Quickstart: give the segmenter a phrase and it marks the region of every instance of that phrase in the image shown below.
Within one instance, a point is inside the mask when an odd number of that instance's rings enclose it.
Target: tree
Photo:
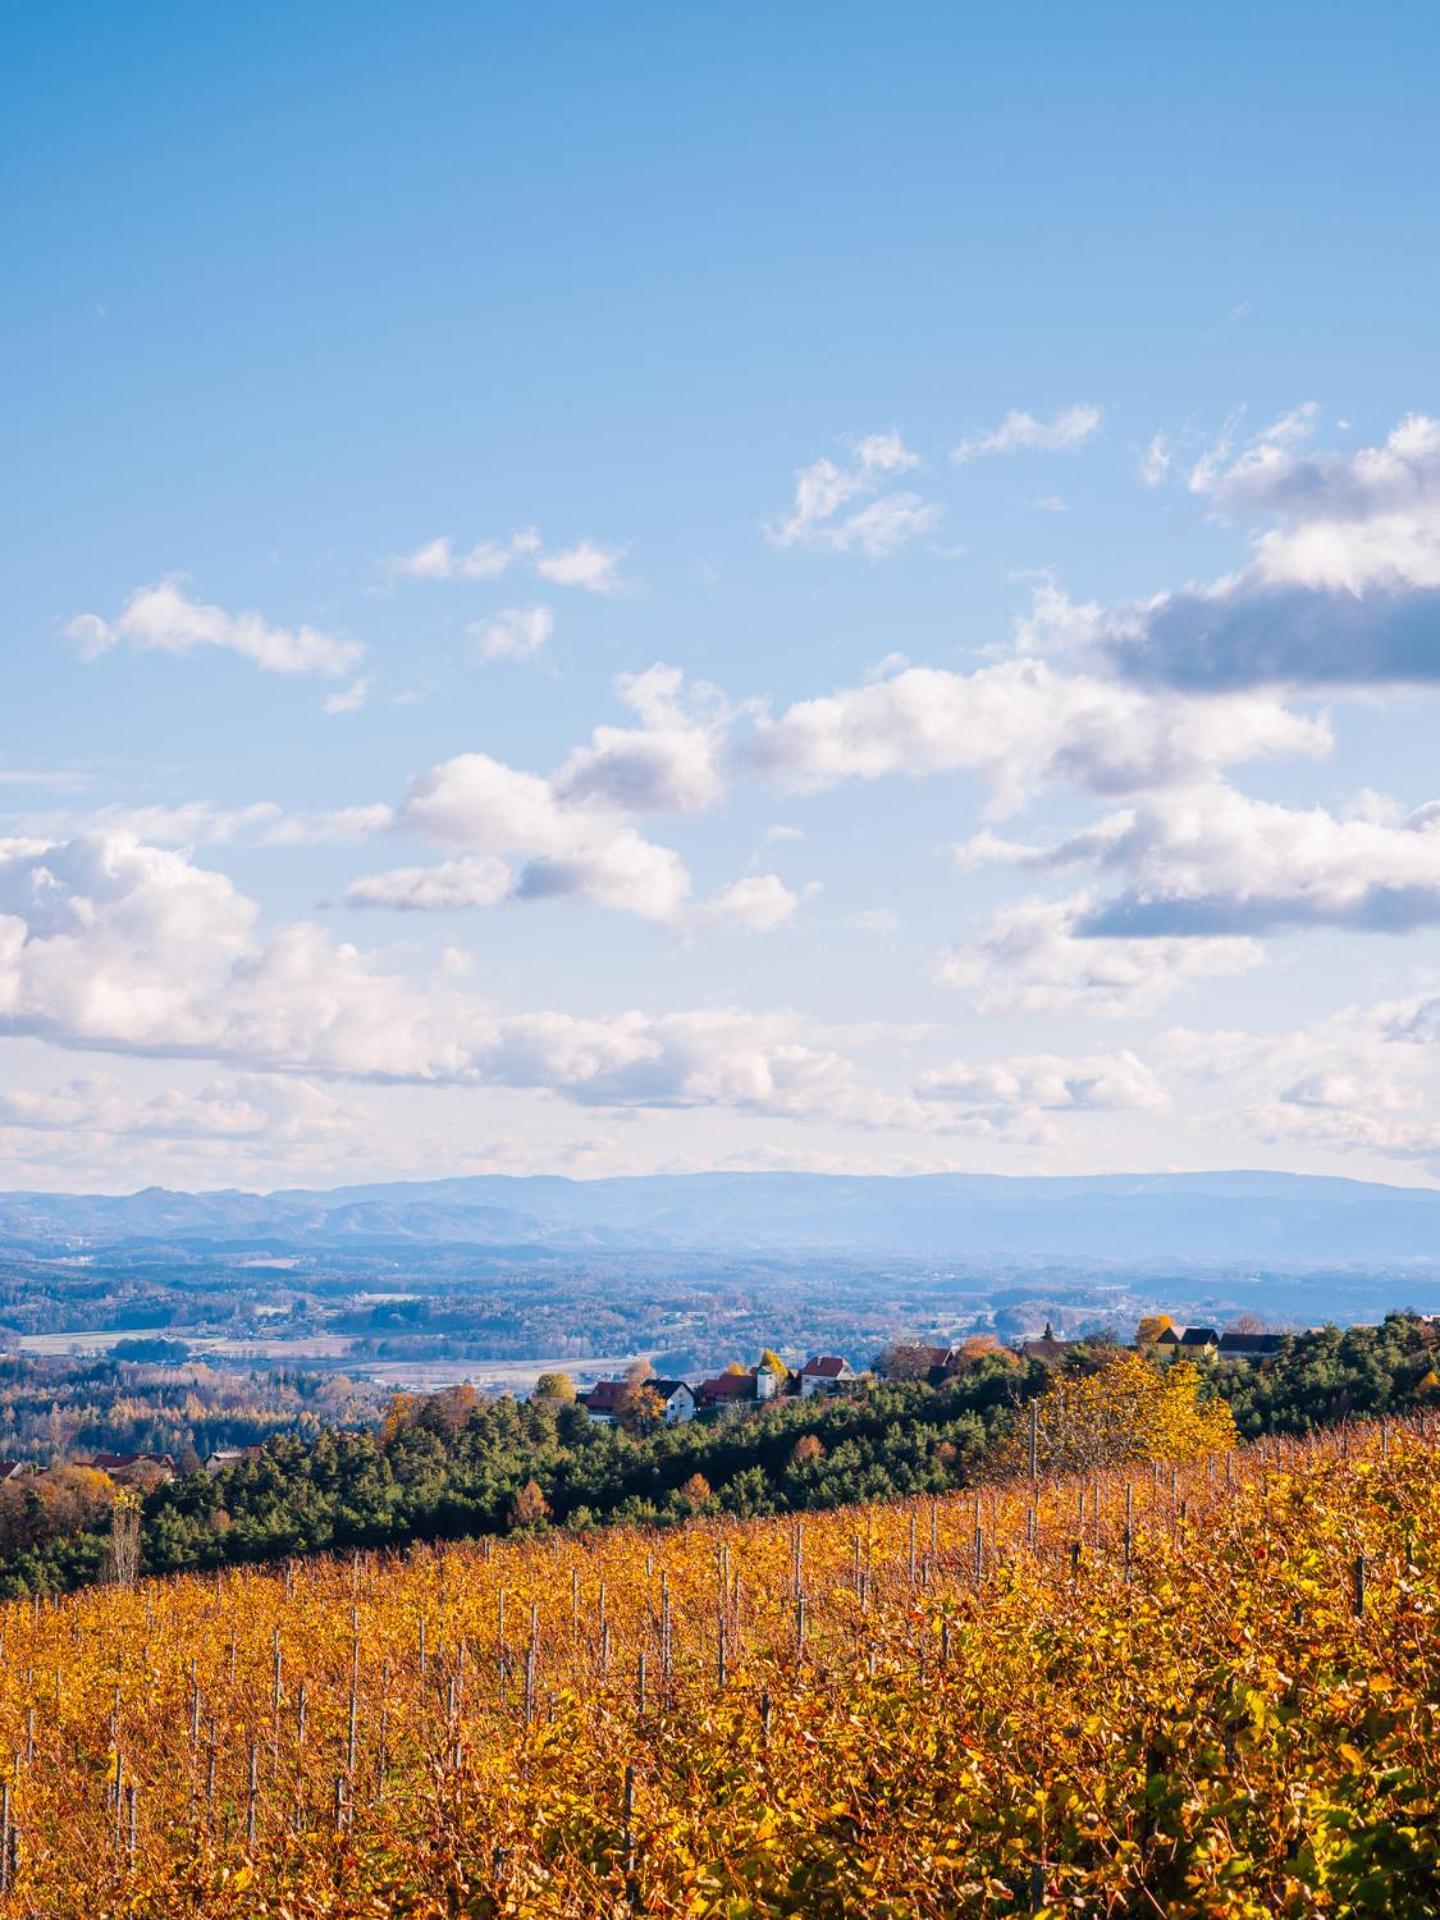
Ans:
[[[693,1513],[700,1511],[711,1499],[712,1491],[709,1483],[703,1475],[697,1471],[689,1476],[679,1489],[680,1497]]]
[[[413,1424],[419,1403],[416,1395],[401,1391],[393,1395],[385,1411],[380,1430],[381,1446],[388,1446]]]
[[[818,1436],[812,1433],[808,1433],[801,1436],[796,1442],[790,1453],[790,1463],[792,1467],[803,1469],[824,1458],[825,1448]]]
[[[513,1531],[541,1526],[549,1517],[551,1509],[538,1482],[531,1477],[518,1489],[512,1499],[509,1512],[509,1527]]]
[[[665,1402],[655,1390],[645,1383],[628,1386],[617,1415],[618,1421],[625,1430],[634,1433],[647,1433],[663,1422],[665,1414]]]
[[[103,1576],[109,1582],[126,1588],[133,1587],[139,1574],[141,1558],[141,1518],[139,1500],[133,1493],[126,1493],[118,1499],[112,1512]]]
[[[1155,1344],[1163,1333],[1174,1329],[1174,1322],[1168,1314],[1161,1313],[1143,1317],[1138,1324],[1136,1335],[1136,1343],[1141,1346],[1150,1346]]]
[[[537,1401],[559,1404],[573,1404],[576,1399],[576,1389],[570,1377],[562,1372],[545,1372],[537,1379],[532,1396]]]
[[[1253,1312],[1247,1311],[1242,1313],[1229,1323],[1228,1331],[1246,1334],[1257,1334],[1266,1331],[1266,1322]]]
[[[1062,1371],[1051,1376],[1047,1390],[1036,1400],[1036,1457],[1040,1473],[1086,1472],[1127,1462],[1191,1460],[1230,1450],[1236,1445],[1236,1425],[1227,1401],[1201,1398],[1202,1377],[1190,1362],[1160,1367],[1139,1353],[1120,1350],[1107,1356],[1093,1372]],[[996,1457],[1001,1472],[1023,1471],[1028,1465],[1028,1423],[1018,1423]]]
[[[749,1371],[742,1362],[732,1361],[724,1368],[724,1374],[728,1376],[743,1376]]]
[[[884,1349],[876,1358],[874,1365],[875,1371],[888,1381],[923,1380],[928,1374],[931,1364],[931,1348],[915,1343],[897,1342]]]
[[[784,1361],[771,1349],[766,1348],[763,1352],[758,1363],[757,1371],[767,1371],[782,1381],[789,1377],[789,1369]]]
[[[639,1388],[656,1377],[653,1365],[646,1359],[640,1358],[633,1361],[627,1366],[624,1377],[626,1384],[633,1389]]]

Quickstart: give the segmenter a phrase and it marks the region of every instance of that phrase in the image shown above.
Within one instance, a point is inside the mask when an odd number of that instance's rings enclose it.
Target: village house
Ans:
[[[122,1484],[167,1481],[175,1478],[175,1461],[170,1453],[148,1452],[120,1453],[98,1452],[87,1464],[105,1473],[113,1480]]]
[[[263,1450],[258,1446],[216,1448],[211,1451],[203,1460],[203,1467],[207,1475],[213,1476],[223,1469],[237,1464],[246,1459],[258,1457]]]
[[[1021,1341],[1016,1350],[1023,1360],[1034,1360],[1047,1367],[1058,1366],[1079,1343],[1066,1341],[1055,1336],[1051,1323],[1047,1320],[1041,1337]]]
[[[1219,1337],[1218,1352],[1223,1357],[1258,1359],[1272,1358],[1282,1350],[1291,1336],[1281,1333],[1227,1331]]]
[[[1212,1357],[1219,1350],[1220,1336],[1214,1328],[1201,1326],[1178,1328],[1171,1326],[1161,1331],[1154,1344],[1158,1356],[1163,1359],[1196,1361]]]
[[[721,1374],[701,1382],[695,1391],[698,1407],[703,1411],[727,1407],[744,1408],[770,1401],[783,1391],[789,1391],[789,1380],[778,1375],[765,1366]]]
[[[0,1482],[14,1481],[35,1474],[36,1468],[30,1463],[13,1459],[0,1459]]]
[[[585,1407],[591,1419],[605,1425],[614,1425],[630,1406],[637,1391],[653,1395],[660,1403],[663,1422],[668,1425],[690,1421],[696,1413],[696,1394],[685,1380],[653,1378],[642,1383],[638,1388],[625,1381],[599,1380],[592,1388],[577,1395],[578,1402]]]
[[[811,1356],[799,1370],[799,1392],[801,1399],[837,1392],[854,1380],[855,1376],[847,1361],[836,1355]]]

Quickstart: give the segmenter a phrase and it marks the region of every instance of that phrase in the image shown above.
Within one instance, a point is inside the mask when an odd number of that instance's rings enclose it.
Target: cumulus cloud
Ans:
[[[638,727],[596,727],[589,744],[574,751],[552,777],[518,770],[485,754],[467,752],[416,775],[390,821],[397,830],[461,852],[465,856],[436,868],[406,867],[357,880],[344,897],[353,906],[430,910],[574,898],[689,929],[745,917],[755,927],[781,903],[736,895],[729,911],[690,908],[691,879],[679,855],[639,834],[631,818],[648,813],[698,814],[715,804],[724,790],[720,755],[734,711],[717,690],[702,683],[687,686],[679,670],[658,664],[642,673],[619,676],[616,692],[640,719]]]
[[[1189,790],[1153,796],[1049,847],[1033,848],[981,834],[957,850],[962,863],[1001,858],[1040,872],[1083,866],[1124,877],[1123,891],[1094,905],[1081,922],[1082,931],[1105,936],[1248,934],[1311,924],[1392,933],[1440,923],[1440,805],[1432,804],[1396,820],[1378,817],[1339,818],[1323,808],[1299,809],[1253,799],[1219,782]]]
[[[1077,404],[1057,410],[1047,421],[1024,411],[1012,409],[997,428],[964,439],[952,449],[951,458],[957,465],[988,455],[1007,455],[1022,451],[1076,451],[1095,435],[1101,424],[1101,410],[1093,405]]]
[[[1266,1033],[1173,1029],[1157,1037],[1154,1050],[1168,1074],[1214,1088],[1225,1101],[1224,1115],[1269,1145],[1318,1147],[1440,1167],[1440,1060],[1434,995],[1420,994],[1375,1005],[1349,1007],[1306,1027]]]
[[[290,1076],[246,1074],[219,1079],[192,1093],[172,1088],[154,1095],[128,1092],[115,1074],[88,1074],[51,1089],[14,1089],[0,1094],[0,1127],[40,1133],[52,1132],[83,1136],[93,1149],[102,1141],[128,1142],[135,1139],[263,1143],[268,1150],[279,1144],[310,1147],[350,1130],[353,1106],[326,1090]]]
[[[895,476],[919,466],[919,457],[907,449],[898,433],[887,432],[856,439],[851,444],[851,461],[843,466],[824,456],[797,472],[794,499],[789,513],[765,527],[766,539],[779,550],[800,548],[835,553],[857,552],[871,561],[883,560],[938,526],[944,508],[910,491],[880,491]]]
[[[623,590],[625,585],[618,572],[626,549],[605,546],[589,540],[583,540],[572,546],[541,554],[535,562],[535,570],[540,577],[557,585],[574,587],[602,595],[612,595]]]
[[[1133,1051],[1121,1050],[1114,1053],[1065,1058],[1049,1054],[1022,1055],[980,1063],[959,1059],[922,1076],[917,1089],[922,1095],[982,1110],[1085,1111],[1159,1111],[1171,1105],[1168,1092],[1154,1072]]]
[[[1262,964],[1263,950],[1256,941],[1241,937],[1180,937],[1140,939],[1102,936],[1088,930],[1094,916],[1094,898],[1084,895],[1058,902],[1027,901],[999,910],[977,940],[941,955],[932,971],[937,983],[965,990],[983,1012],[1068,1013],[1114,1018],[1149,1015],[1199,979],[1240,975]]]
[[[367,876],[352,883],[345,892],[345,903],[351,907],[430,912],[459,910],[497,905],[509,895],[513,882],[512,870],[505,861],[491,855],[480,855],[429,866],[413,866]]]
[[[703,682],[686,687],[681,670],[658,663],[641,673],[618,675],[615,688],[622,701],[642,717],[641,728],[596,727],[589,746],[575,750],[558,771],[554,783],[557,796],[567,804],[601,802],[627,812],[697,813],[719,801],[724,788],[719,757],[734,711],[718,690]]]
[[[1327,752],[1330,736],[1324,723],[1297,715],[1269,698],[1253,695],[1198,701],[1144,691],[1086,675],[1062,675],[1037,659],[1021,657],[966,673],[914,666],[880,681],[794,704],[777,719],[760,723],[750,758],[763,774],[788,791],[816,790],[844,780],[971,771],[993,788],[1000,806],[1013,806],[1036,787],[1057,780],[1112,794],[1196,780],[1220,765],[1278,754]]]
[[[800,896],[786,886],[774,873],[745,876],[713,895],[697,911],[694,922],[700,927],[729,925],[751,933],[766,933],[777,930],[792,920],[800,903]]]
[[[305,625],[295,628],[272,627],[256,612],[232,614],[187,596],[183,576],[173,573],[154,585],[135,590],[113,622],[92,613],[80,614],[68,624],[65,634],[79,645],[82,657],[90,661],[124,643],[138,651],[158,651],[180,656],[206,647],[235,652],[266,671],[284,674],[318,673],[336,678],[353,671],[365,651],[359,643]]]
[[[487,1085],[548,1092],[588,1105],[643,1108],[716,1107],[794,1117],[818,1112],[848,1125],[891,1125],[914,1117],[915,1102],[866,1087],[852,1061],[798,1016],[722,1008],[658,1015],[629,1011],[598,1018],[551,1012],[499,1014],[446,975],[419,981],[389,970],[307,922],[261,933],[255,906],[223,876],[200,869],[184,855],[111,834],[38,848],[29,843],[0,844],[0,1035],[35,1037],[63,1046],[141,1055],[211,1059],[255,1071],[434,1084]]]
[[[531,659],[541,651],[554,632],[555,620],[553,609],[541,603],[528,606],[504,609],[485,620],[472,623],[468,629],[481,659]]]
[[[553,584],[610,596],[626,589],[620,570],[627,549],[584,539],[566,547],[546,548],[537,529],[524,527],[503,540],[487,539],[467,549],[458,548],[449,536],[440,536],[384,563],[386,571],[395,577],[426,581],[494,581],[513,570],[528,571]]]
[[[1440,421],[1417,415],[1402,421],[1381,445],[1346,453],[1318,453],[1303,444],[1312,420],[1302,409],[1256,436],[1235,458],[1209,456],[1192,471],[1191,484],[1225,518],[1245,517],[1267,523],[1252,536],[1249,561],[1240,569],[1209,584],[1193,585],[1114,612],[1107,624],[1111,661],[1130,678],[1207,691],[1262,685],[1329,686],[1435,682],[1440,670]]]

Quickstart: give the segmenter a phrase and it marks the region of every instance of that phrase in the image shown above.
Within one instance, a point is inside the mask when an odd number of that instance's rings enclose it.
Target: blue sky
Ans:
[[[1025,1171],[1263,1165],[1432,1182],[1440,1168],[1440,819],[1434,745],[1440,663],[1440,498],[1433,8],[1215,7],[1189,22],[1138,7],[147,7],[14,10],[0,85],[0,362],[5,370],[0,847],[0,1182],[11,1187],[329,1183],[378,1174],[724,1166]]]

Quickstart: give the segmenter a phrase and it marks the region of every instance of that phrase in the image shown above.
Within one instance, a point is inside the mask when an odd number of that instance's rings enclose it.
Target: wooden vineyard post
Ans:
[[[647,1656],[642,1649],[637,1656],[636,1681],[636,1709],[638,1714],[644,1716],[646,1709]]]
[[[256,1846],[258,1785],[258,1747],[253,1738],[249,1745],[247,1789],[246,1826],[247,1854],[253,1859]]]
[[[1125,1488],[1125,1513],[1123,1537],[1123,1560],[1124,1578],[1127,1584],[1133,1579],[1133,1485],[1127,1481]]]
[[[1364,1616],[1366,1599],[1366,1578],[1367,1568],[1365,1554],[1357,1553],[1352,1564],[1352,1606],[1354,1615],[1358,1618]]]
[[[908,1519],[908,1567],[907,1574],[909,1586],[914,1587],[916,1579],[916,1517],[912,1506]]]
[[[11,1786],[7,1779],[0,1787],[0,1893],[8,1893],[10,1889],[10,1846],[12,1815],[11,1800]]]
[[[126,1842],[127,1864],[129,1871],[133,1873],[135,1866],[137,1852],[138,1830],[137,1795],[136,1785],[131,1781],[126,1789],[127,1831]]]
[[[1029,1478],[1033,1486],[1038,1476],[1038,1401],[1033,1397],[1029,1403],[1028,1416],[1028,1468]]]
[[[634,1765],[627,1764],[624,1774],[623,1787],[623,1815],[622,1842],[626,1898],[629,1905],[633,1908],[638,1904],[638,1891],[635,1872],[636,1860],[633,1819],[634,1815]]]

